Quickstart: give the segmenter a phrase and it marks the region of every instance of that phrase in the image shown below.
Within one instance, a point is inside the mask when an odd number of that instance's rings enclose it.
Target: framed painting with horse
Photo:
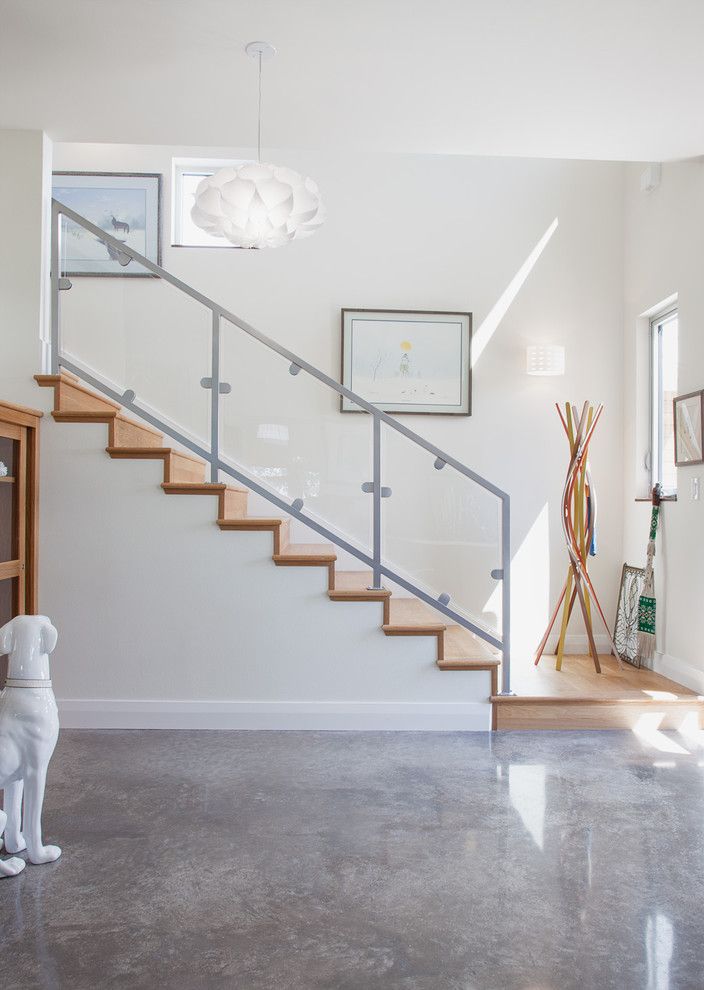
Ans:
[[[161,264],[161,175],[153,173],[53,172],[53,197],[111,235],[157,264]],[[71,276],[156,277],[137,262],[65,217],[62,232],[61,253],[63,275]]]

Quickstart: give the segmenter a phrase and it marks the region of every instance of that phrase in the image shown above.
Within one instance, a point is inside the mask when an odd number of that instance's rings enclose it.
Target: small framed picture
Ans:
[[[342,384],[387,413],[463,415],[471,415],[471,347],[472,313],[342,309]],[[343,396],[341,402],[341,412],[361,412],[360,408]]]
[[[53,177],[53,197],[117,239],[157,264],[161,264],[161,174],[54,172]],[[123,265],[126,256],[73,221],[66,219],[62,247],[64,273],[69,276],[158,277],[133,260]]]
[[[674,398],[675,465],[680,466],[704,463],[704,449],[702,439],[702,426],[704,418],[704,390],[693,392]]]

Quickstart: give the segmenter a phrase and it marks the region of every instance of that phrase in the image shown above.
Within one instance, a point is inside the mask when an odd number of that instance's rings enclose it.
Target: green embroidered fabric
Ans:
[[[655,635],[656,605],[656,601],[654,597],[641,596],[639,601],[638,624],[638,631]]]
[[[656,537],[658,521],[659,511],[658,507],[655,506],[652,508],[650,529],[649,538],[650,541],[655,541]]]

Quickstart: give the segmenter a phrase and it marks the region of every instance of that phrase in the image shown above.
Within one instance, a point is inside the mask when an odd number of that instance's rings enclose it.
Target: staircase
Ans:
[[[370,602],[382,605],[381,628],[386,636],[421,636],[435,639],[437,667],[441,670],[491,671],[491,696],[499,696],[498,669],[501,668],[501,696],[510,694],[510,497],[500,488],[334,379],[57,200],[52,201],[50,374],[36,375],[38,385],[54,389],[53,419],[62,423],[104,423],[108,429],[107,455],[116,459],[163,461],[163,494],[217,498],[217,524],[223,532],[267,531],[272,533],[272,561],[275,566],[324,568],[327,573],[327,596],[332,603]],[[146,404],[149,396],[138,402],[133,387],[117,385],[81,362],[79,355],[64,354],[61,343],[61,295],[73,286],[62,267],[64,227],[69,220],[207,310],[210,322],[210,373],[199,381],[209,393],[208,442],[187,434],[180,425]],[[231,392],[231,384],[222,380],[221,353],[224,332],[244,337],[284,360],[284,374],[310,376],[336,397],[344,396],[370,417],[369,460],[371,480],[360,478],[360,491],[370,496],[370,535],[359,544],[308,509],[300,495],[292,498],[261,481],[225,455],[221,445],[221,397]],[[496,527],[496,540],[487,542],[480,523],[477,536],[469,539],[452,516],[448,533],[427,542],[482,553],[487,545],[494,547],[495,555],[476,560],[483,577],[500,583],[500,632],[493,631],[468,608],[466,578],[453,576],[455,598],[443,588],[433,588],[400,570],[385,558],[382,501],[393,493],[384,482],[385,465],[382,456],[382,432],[395,438],[400,435],[420,457],[431,478],[443,470],[451,485],[463,485],[465,517],[472,518],[471,490],[490,502]],[[251,492],[263,498],[278,514],[262,516],[248,514]],[[296,543],[291,540],[292,523],[310,533],[329,542]],[[338,551],[344,551],[344,559],[363,569],[338,569]],[[487,597],[483,586],[478,613]],[[449,578],[438,573],[436,583]],[[168,436],[177,444],[166,446]],[[223,474],[232,480],[222,484]]]
[[[335,546],[331,543],[290,543],[290,518],[253,516],[248,514],[249,490],[245,487],[206,481],[208,465],[201,458],[164,444],[164,435],[150,426],[125,416],[120,405],[86,388],[75,375],[63,371],[57,374],[35,375],[39,386],[53,388],[54,402],[52,416],[59,423],[104,423],[107,427],[106,453],[113,459],[161,460],[163,464],[162,492],[167,495],[217,498],[216,522],[222,532],[269,531],[272,535],[272,561],[275,566],[324,568],[327,572],[327,595],[331,603],[360,602],[382,603],[381,630],[388,636],[428,636],[436,640],[436,664],[440,670],[491,671],[491,695],[498,693],[498,671],[501,661],[495,650],[461,625],[444,623],[439,612],[415,598],[394,596],[389,589],[373,589],[373,572],[369,570],[338,570]]]

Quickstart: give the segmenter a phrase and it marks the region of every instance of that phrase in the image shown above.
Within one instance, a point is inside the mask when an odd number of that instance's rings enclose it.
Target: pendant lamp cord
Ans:
[[[262,54],[260,51],[259,56],[259,79],[258,102],[258,161],[261,165],[261,132],[262,110]]]

